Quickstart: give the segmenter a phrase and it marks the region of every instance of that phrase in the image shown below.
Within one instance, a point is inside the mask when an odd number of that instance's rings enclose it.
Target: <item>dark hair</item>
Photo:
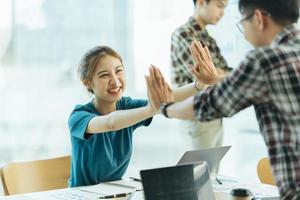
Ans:
[[[196,6],[196,4],[197,0],[193,0],[194,6]],[[206,0],[204,1],[209,2],[211,0]]]
[[[92,89],[88,88],[87,86],[87,82],[92,80],[91,79],[96,67],[102,57],[107,56],[107,55],[112,56],[120,60],[121,63],[123,64],[122,58],[121,57],[116,51],[109,47],[105,46],[96,46],[88,51],[82,58],[80,64],[78,68],[78,74],[82,82],[87,88],[87,90],[91,93],[93,93]]]
[[[239,11],[243,14],[248,14],[252,13],[256,9],[260,9],[270,14],[274,21],[278,24],[282,25],[286,25],[297,22],[299,17],[299,0],[277,0],[273,2],[272,0],[239,0]]]

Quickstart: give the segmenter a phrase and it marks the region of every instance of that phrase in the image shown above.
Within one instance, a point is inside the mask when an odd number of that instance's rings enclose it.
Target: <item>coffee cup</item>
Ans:
[[[252,198],[251,192],[247,189],[241,188],[234,188],[236,189],[232,189],[230,193],[231,195],[231,200],[251,200]]]

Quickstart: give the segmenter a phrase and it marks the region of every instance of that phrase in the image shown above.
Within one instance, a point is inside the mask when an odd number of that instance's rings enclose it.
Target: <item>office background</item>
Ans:
[[[169,81],[170,79],[170,35],[175,28],[184,23],[193,12],[193,4],[191,0],[93,0],[88,2],[83,0],[70,1],[52,0],[0,0],[0,7],[0,118],[0,165],[6,162],[39,159],[58,156],[70,153],[70,145],[67,121],[69,115],[75,104],[84,103],[91,98],[80,83],[76,73],[77,65],[82,55],[90,48],[96,45],[108,45],[117,50],[123,57],[126,69],[128,86],[125,95],[141,98],[146,98],[144,75],[147,71],[147,67],[152,63],[160,67]],[[232,118],[224,120],[225,132],[225,144],[234,145],[222,162],[220,170],[221,174],[234,176],[249,180],[257,180],[256,173],[256,164],[259,158],[266,155],[266,150],[261,136],[259,132],[253,109],[249,108]],[[133,157],[127,174],[135,174],[141,169],[175,164],[182,154],[190,148],[181,138],[178,120],[170,120],[157,116],[150,127],[140,129],[135,132]],[[237,0],[230,0],[224,17],[216,27],[209,27],[210,34],[216,38],[223,54],[231,66],[235,68],[246,52],[251,48],[245,41],[235,26],[240,17],[238,13]]]

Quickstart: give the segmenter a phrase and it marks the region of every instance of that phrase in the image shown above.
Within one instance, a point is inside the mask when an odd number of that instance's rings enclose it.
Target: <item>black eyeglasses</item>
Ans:
[[[242,24],[243,22],[251,18],[254,14],[254,12],[252,12],[252,13],[245,17],[240,20],[236,25],[239,31],[243,34],[244,34],[244,28]]]
[[[242,24],[244,21],[248,20],[253,17],[253,16],[255,12],[253,10],[253,12],[244,18],[239,21],[236,25],[239,31],[243,34],[244,34],[245,30],[244,32],[244,28]],[[271,14],[267,12],[262,12],[262,14],[267,16],[271,16]]]

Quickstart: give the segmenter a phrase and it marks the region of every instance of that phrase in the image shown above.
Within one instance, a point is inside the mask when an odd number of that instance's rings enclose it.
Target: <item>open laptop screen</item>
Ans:
[[[209,173],[206,162],[198,162],[194,163],[186,164],[176,166],[144,170],[140,171],[146,200],[195,200],[214,200],[214,196],[210,180]]]
[[[204,149],[190,151],[186,151],[180,159],[177,164],[178,165],[189,163],[202,161],[206,161],[208,165],[210,172],[212,172],[216,171],[221,160],[231,147],[232,146],[219,146],[221,147],[217,147]]]

